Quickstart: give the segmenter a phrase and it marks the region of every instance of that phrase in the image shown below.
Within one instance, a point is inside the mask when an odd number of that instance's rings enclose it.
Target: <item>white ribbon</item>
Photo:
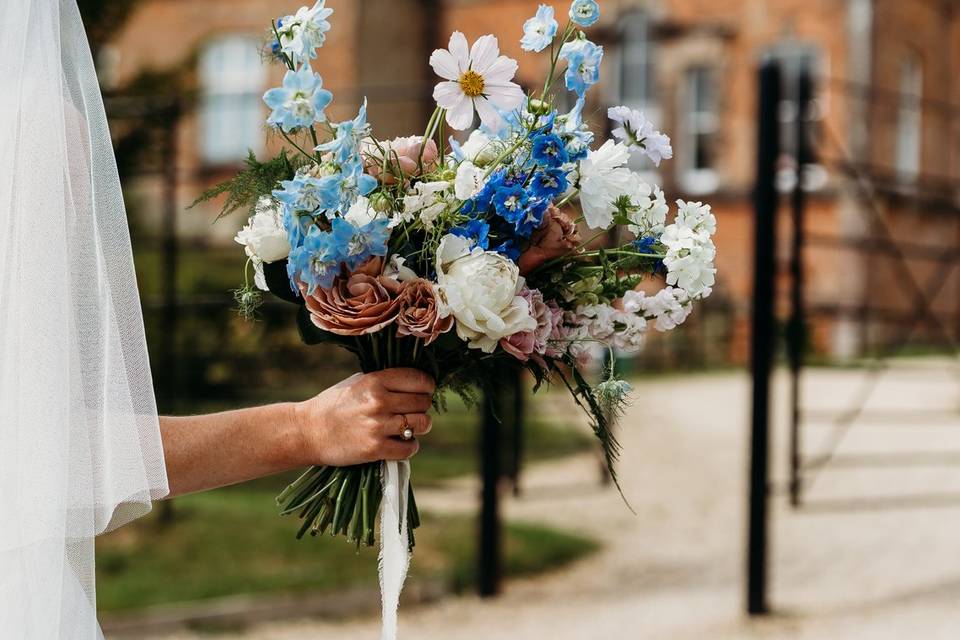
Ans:
[[[407,573],[410,555],[407,515],[410,472],[409,460],[402,461],[385,461],[382,474],[383,494],[380,529],[381,543],[379,562],[379,576],[382,601],[382,640],[397,640],[397,613],[400,595]]]

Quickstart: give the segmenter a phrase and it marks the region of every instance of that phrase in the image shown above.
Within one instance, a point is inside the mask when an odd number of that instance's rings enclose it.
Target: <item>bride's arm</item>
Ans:
[[[406,423],[419,436],[429,431],[431,423],[426,413],[431,405],[434,382],[423,372],[412,369],[393,369],[365,375],[356,375],[304,402],[277,404],[205,415],[159,418],[171,497],[226,485],[312,464],[348,465],[385,459],[406,459],[417,452],[417,440],[404,441],[398,438]]]

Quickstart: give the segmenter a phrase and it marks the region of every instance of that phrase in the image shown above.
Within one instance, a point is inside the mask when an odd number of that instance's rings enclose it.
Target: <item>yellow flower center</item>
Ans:
[[[484,80],[482,76],[473,70],[468,70],[460,76],[459,83],[465,95],[472,98],[482,95],[484,87]]]

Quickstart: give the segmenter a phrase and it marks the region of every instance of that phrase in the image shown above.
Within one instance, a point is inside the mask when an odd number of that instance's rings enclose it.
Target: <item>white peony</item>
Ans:
[[[458,334],[472,348],[478,348],[487,353],[494,352],[499,340],[519,332],[536,330],[537,322],[531,315],[528,303],[519,293],[523,285],[517,265],[500,254],[483,250],[477,247],[471,249],[470,240],[448,233],[441,239],[436,258],[437,283],[435,289],[439,305],[440,317],[454,316]]]
[[[478,167],[470,161],[464,161],[457,169],[454,184],[454,191],[457,198],[464,201],[470,199],[480,191],[485,183],[484,170]]]
[[[255,285],[262,290],[268,290],[263,274],[262,264],[275,262],[287,258],[291,249],[286,231],[283,225],[282,213],[277,203],[270,196],[263,196],[257,202],[254,213],[247,223],[236,235],[235,241],[244,246],[246,255],[251,259],[255,272]]]
[[[590,152],[580,163],[580,200],[585,220],[589,227],[595,229],[607,229],[612,223],[615,210],[614,202],[622,195],[629,194],[636,185],[634,174],[623,165],[629,160],[629,150],[625,145],[608,140],[598,149]]]

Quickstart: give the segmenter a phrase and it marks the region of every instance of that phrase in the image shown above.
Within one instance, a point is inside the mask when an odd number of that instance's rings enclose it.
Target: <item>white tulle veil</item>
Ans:
[[[106,119],[88,45],[75,0],[1,0],[0,5],[0,233],[0,638],[81,639],[102,637],[95,616],[94,537],[148,512],[151,501],[167,494],[165,470],[126,217]]]

